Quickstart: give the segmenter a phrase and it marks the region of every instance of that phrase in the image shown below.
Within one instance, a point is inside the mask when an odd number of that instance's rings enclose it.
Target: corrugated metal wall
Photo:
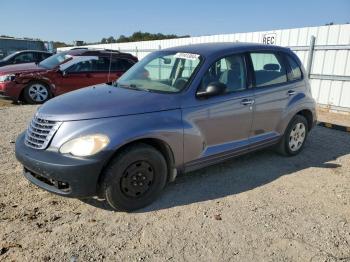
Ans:
[[[14,52],[22,50],[46,50],[44,42],[37,40],[30,40],[11,38],[1,38],[0,36],[0,59]]]
[[[342,111],[350,111],[350,24],[343,24],[337,25],[314,27],[309,27],[268,31],[215,35],[175,39],[138,42],[114,44],[107,44],[93,45],[87,46],[93,48],[100,48],[113,49],[131,53],[135,55],[140,59],[150,52],[157,50],[175,46],[199,43],[212,42],[253,42],[262,43],[265,35],[273,35],[276,45],[287,46],[294,50],[303,63],[306,69],[308,59],[311,36],[315,36],[315,46],[312,58],[312,66],[310,72],[310,79],[313,95],[319,104]],[[70,48],[62,48],[58,51],[62,51]]]

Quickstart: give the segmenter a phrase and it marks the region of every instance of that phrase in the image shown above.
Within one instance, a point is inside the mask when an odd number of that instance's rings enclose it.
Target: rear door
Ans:
[[[289,83],[287,75],[288,67],[282,54],[277,52],[269,51],[264,51],[260,52],[251,52],[250,55],[251,63],[250,63],[253,74],[254,97],[255,101],[252,128],[250,137],[252,146],[257,145],[261,143],[265,143],[269,140],[276,140],[281,135],[278,126],[288,105],[294,90],[295,86],[293,83]]]

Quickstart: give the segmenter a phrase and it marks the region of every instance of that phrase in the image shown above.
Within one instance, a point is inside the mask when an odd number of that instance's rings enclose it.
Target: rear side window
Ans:
[[[126,59],[118,58],[114,58],[112,59],[111,70],[114,71],[126,71],[135,64]]]
[[[261,52],[257,53],[251,53],[250,56],[252,61],[255,78],[255,86],[258,87],[271,86],[269,85],[281,84],[287,82],[286,68],[285,67],[280,56],[274,53],[264,53]]]
[[[38,54],[40,61],[41,61],[51,56],[51,54],[45,53],[38,53]]]
[[[93,65],[92,67],[92,71],[102,72],[106,72],[109,71],[110,60],[108,58],[104,57],[99,57],[99,59],[98,60],[94,60],[92,61]]]
[[[290,80],[293,81],[302,79],[302,74],[301,69],[296,61],[290,55],[286,55],[288,63],[289,63],[291,69]]]

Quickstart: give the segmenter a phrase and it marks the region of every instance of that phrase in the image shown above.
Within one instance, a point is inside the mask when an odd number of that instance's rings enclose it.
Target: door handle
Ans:
[[[295,94],[296,92],[294,90],[290,90],[286,93],[290,96],[296,95]]]
[[[87,73],[86,76],[87,78],[91,78],[93,76],[89,73]]]
[[[250,105],[254,104],[255,100],[251,99],[243,99],[241,102],[242,105]]]

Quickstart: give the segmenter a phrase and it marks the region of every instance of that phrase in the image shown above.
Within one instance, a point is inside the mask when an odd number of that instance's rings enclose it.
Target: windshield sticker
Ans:
[[[192,60],[196,60],[198,59],[200,55],[196,54],[188,53],[176,53],[174,57],[182,59]]]

